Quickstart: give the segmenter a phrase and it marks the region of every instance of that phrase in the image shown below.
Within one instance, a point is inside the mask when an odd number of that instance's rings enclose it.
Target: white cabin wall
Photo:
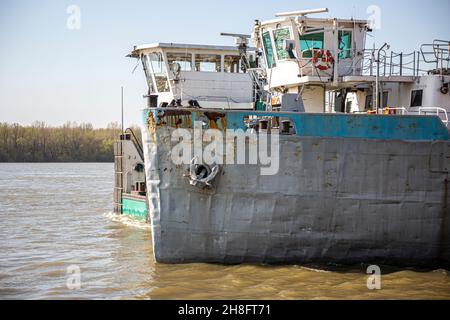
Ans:
[[[403,107],[409,107],[411,104],[411,91],[416,89],[417,88],[416,84],[408,83],[402,83],[404,84],[400,84],[400,105]]]
[[[323,113],[324,111],[324,105],[323,107],[324,101],[324,90],[322,87],[318,86],[308,86],[303,90],[302,97],[306,113]]]
[[[383,83],[382,85],[383,93],[386,92],[388,93],[387,105],[383,106],[383,108],[389,107],[391,108],[395,108],[402,107],[402,105],[398,102],[400,102],[399,98],[400,94],[400,87],[399,83]]]
[[[350,58],[339,60],[339,76],[354,75],[361,75],[362,71],[363,57],[363,53],[365,46],[366,32],[364,28],[360,28],[359,24],[354,25],[352,24],[346,24],[344,25],[340,25],[338,29],[343,30],[352,31],[352,44],[353,54],[352,58]],[[332,51],[336,62],[338,59],[338,31],[334,32],[336,33],[330,32],[326,33],[326,49]]]
[[[442,77],[435,75],[428,76],[419,78],[419,82],[417,85],[420,87],[425,86],[423,97],[423,106],[428,107],[440,107],[445,109],[450,110],[450,95],[445,93],[445,95],[440,92],[440,89],[442,85]],[[450,77],[446,77],[448,82],[450,81]]]
[[[411,106],[411,90],[423,90],[423,96],[422,107],[440,107],[450,111],[450,95],[445,93],[445,95],[440,92],[440,89],[442,85],[442,78],[437,75],[429,75],[425,76],[419,77],[417,81],[413,83],[401,84],[401,95],[400,99],[403,106]],[[446,76],[444,81],[450,82],[450,77]]]
[[[161,103],[165,102],[167,103],[171,103],[171,102],[174,98],[174,94],[171,92],[159,92],[161,93],[157,93],[158,97],[158,106]]]
[[[227,101],[241,103],[249,103],[253,102],[253,96],[252,91],[253,85],[249,74],[245,73],[203,72],[189,72],[185,71],[180,74],[181,80],[175,84],[176,90],[182,100],[187,101],[192,99],[201,100],[204,96],[206,100],[217,101],[222,101],[226,103]]]
[[[267,74],[269,88],[274,88],[283,86],[287,87],[294,86],[298,86],[299,82],[299,76],[300,72],[297,61],[287,60],[277,62],[277,66],[271,69],[267,69],[268,75]],[[312,67],[311,69],[311,65],[309,68],[304,68],[304,73],[306,69],[311,73]]]
[[[351,101],[351,108],[348,113],[352,113],[363,112],[365,109],[365,102],[367,93],[364,91],[357,91],[355,92],[351,92],[347,94],[346,104]]]
[[[123,179],[124,193],[131,193],[134,183],[139,182],[145,182],[145,171],[139,172],[134,170],[135,166],[140,163],[143,164],[144,160],[140,156],[136,148],[131,140],[123,140],[122,143],[123,154],[126,155],[123,159]]]
[[[353,57],[354,63],[354,71],[353,75],[361,75],[362,73],[363,61],[365,46],[366,38],[366,30],[358,25],[357,24],[354,28],[353,37],[354,35],[355,52],[355,56]]]
[[[338,47],[337,39],[337,32],[338,31],[334,32],[330,30],[326,30],[324,34],[324,51],[329,50],[335,58],[336,59]],[[327,28],[330,28],[330,26],[327,26]]]
[[[147,54],[151,52],[157,52],[162,53],[168,71],[167,74],[169,80],[170,92],[166,92],[158,93],[158,105],[162,103],[170,103],[175,99],[182,99],[182,104],[187,105],[188,100],[197,100],[200,105],[205,108],[233,108],[252,109],[254,105],[253,88],[253,83],[249,74],[241,71],[232,73],[224,71],[224,57],[229,55],[239,57],[239,50],[222,50],[219,48],[207,48],[203,49],[192,44],[192,48],[165,47],[162,49],[158,47],[153,47],[143,50],[142,54]],[[174,79],[175,75],[171,72],[168,64],[167,53],[176,53],[180,54],[191,55],[191,71],[181,71],[177,80]],[[217,55],[221,57],[220,64],[220,72],[213,72],[195,71],[195,54],[202,54]]]

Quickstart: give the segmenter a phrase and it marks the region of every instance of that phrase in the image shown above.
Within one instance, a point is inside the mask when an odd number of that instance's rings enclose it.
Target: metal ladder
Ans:
[[[123,135],[121,135],[120,141],[114,141],[114,176],[115,174],[114,181],[115,181],[114,186],[114,213],[122,214],[122,205],[123,183],[123,142],[122,144]]]

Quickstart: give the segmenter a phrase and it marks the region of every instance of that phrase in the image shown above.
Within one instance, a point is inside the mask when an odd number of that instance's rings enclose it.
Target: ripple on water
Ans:
[[[0,164],[0,233],[2,237],[0,244],[0,298],[13,299],[225,299],[387,299],[395,298],[426,299],[450,299],[450,278],[446,270],[422,271],[381,267],[389,272],[382,277],[382,290],[369,291],[366,285],[367,275],[361,266],[346,268],[325,269],[314,266],[275,266],[247,265],[229,266],[202,264],[168,265],[155,263],[152,252],[150,227],[146,223],[112,213],[113,164]],[[74,290],[67,288],[68,267],[80,267],[81,288]]]

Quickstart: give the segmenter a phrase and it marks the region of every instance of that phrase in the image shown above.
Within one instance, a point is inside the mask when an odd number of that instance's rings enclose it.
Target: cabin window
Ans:
[[[350,31],[340,30],[338,34],[338,41],[339,45],[338,47],[340,51],[339,55],[339,59],[343,59],[352,58],[352,31]]]
[[[263,33],[262,38],[265,52],[267,67],[270,68],[277,66],[274,60],[272,43],[270,35],[270,31],[269,33],[268,31]]]
[[[285,60],[289,58],[289,54],[284,48],[284,40],[289,40],[291,39],[290,32],[289,28],[284,28],[282,29],[278,29],[273,31],[275,46],[277,54],[278,60]]]
[[[373,95],[371,94],[366,96],[365,105],[365,111],[371,110],[374,108],[373,103]],[[388,103],[388,99],[389,93],[390,92],[387,91],[383,92],[383,101],[382,106],[383,108],[387,107]],[[381,98],[381,93],[380,96],[379,98]],[[381,108],[381,105],[380,106]]]
[[[411,95],[411,107],[418,107],[422,106],[423,94],[423,90],[412,90]]]
[[[192,71],[192,54],[188,53],[167,53],[167,58],[168,64],[170,67],[173,63],[177,63],[181,66],[181,71]]]
[[[240,62],[240,58],[239,56],[231,55],[225,55],[224,58],[224,72],[229,73],[238,73],[240,72],[239,67]]]
[[[150,64],[150,60],[148,55],[145,55],[142,59],[143,67],[150,93],[154,93],[156,92],[156,88],[153,80],[151,68]]]
[[[346,104],[346,108],[345,112],[348,113],[350,113],[352,109],[353,101],[347,101]]]
[[[157,91],[161,93],[162,92],[169,92],[170,90],[167,76],[166,71],[166,67],[161,53],[151,53],[148,55],[150,62],[151,66],[154,76],[156,84]]]
[[[221,55],[201,54],[196,54],[195,57],[195,70],[201,72],[221,72]]]
[[[304,58],[308,58],[309,59],[313,57],[313,51],[316,50],[322,50],[324,47],[324,34],[323,32],[319,32],[317,33],[313,33],[307,34],[300,36],[300,48],[302,53],[302,57]]]

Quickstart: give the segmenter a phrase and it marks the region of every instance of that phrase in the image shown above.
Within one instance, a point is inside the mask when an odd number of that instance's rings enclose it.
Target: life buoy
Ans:
[[[318,69],[322,71],[325,71],[333,67],[334,63],[334,59],[330,51],[328,49],[326,52],[322,49],[323,50],[318,50],[314,52],[313,61],[314,66]]]

